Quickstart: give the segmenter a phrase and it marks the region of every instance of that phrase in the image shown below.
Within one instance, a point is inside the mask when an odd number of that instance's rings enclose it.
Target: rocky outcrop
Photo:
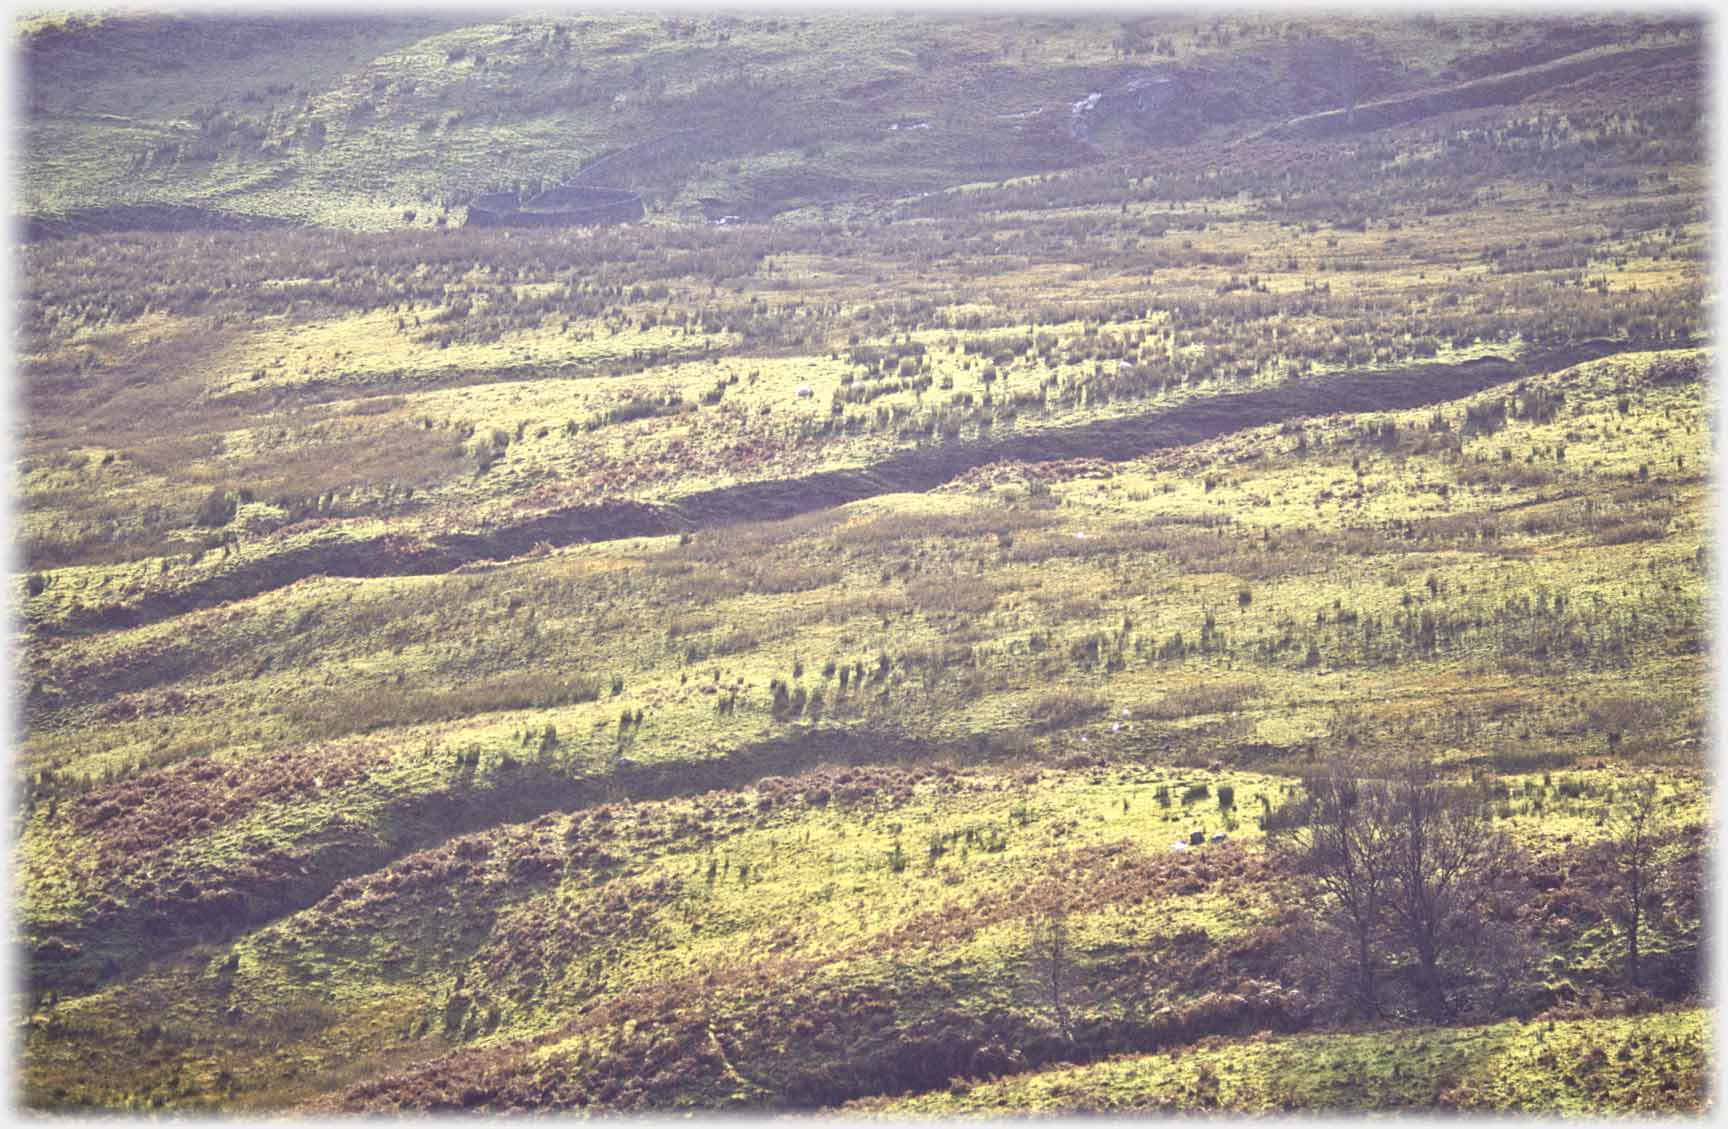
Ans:
[[[1135,74],[1102,91],[1094,91],[1071,105],[1068,126],[1069,135],[1079,141],[1092,141],[1105,129],[1119,129],[1126,138],[1140,144],[1175,143],[1190,138],[1198,124],[1193,109],[1193,91],[1188,80],[1171,72],[1158,71]]]

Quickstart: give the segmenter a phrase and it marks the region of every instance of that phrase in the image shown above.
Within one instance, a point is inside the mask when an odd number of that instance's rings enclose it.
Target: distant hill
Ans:
[[[1374,127],[1392,117],[1355,109],[1381,101],[1397,106],[1396,120],[1539,93],[1545,72],[1562,82],[1651,63],[1654,51],[1696,43],[1696,25],[1682,21],[1584,19],[1562,26],[1510,19],[1357,19],[1295,23],[1256,16],[913,18],[887,14],[517,16],[493,19],[442,14],[339,17],[165,15],[33,18],[14,27],[27,101],[20,208],[35,232],[171,226],[242,226],[263,219],[361,229],[459,222],[464,204],[478,192],[532,190],[570,180],[642,192],[651,218],[764,217],[804,207],[867,208],[902,195],[1095,163],[1115,153],[1223,141],[1303,118],[1328,130]],[[1469,99],[1445,93],[1468,82]]]

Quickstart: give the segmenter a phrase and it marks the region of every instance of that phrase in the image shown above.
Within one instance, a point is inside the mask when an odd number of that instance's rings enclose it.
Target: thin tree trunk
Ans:
[[[1635,987],[1639,984],[1640,976],[1639,964],[1640,958],[1640,925],[1641,909],[1639,899],[1635,896],[1628,929],[1628,979],[1631,985]]]
[[[1358,934],[1359,992],[1361,1007],[1366,1017],[1375,1019],[1379,1013],[1377,982],[1369,939],[1365,931]]]
[[[1448,1006],[1440,982],[1436,947],[1430,938],[1422,937],[1417,941],[1418,969],[1418,988],[1424,1009],[1433,1020],[1440,1021],[1447,1018]]]

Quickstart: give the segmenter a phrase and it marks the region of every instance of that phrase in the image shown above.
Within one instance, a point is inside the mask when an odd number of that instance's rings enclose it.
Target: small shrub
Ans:
[[[227,524],[233,518],[237,508],[235,500],[231,499],[226,492],[219,488],[213,488],[200,507],[196,516],[197,524],[209,528],[216,528]]]

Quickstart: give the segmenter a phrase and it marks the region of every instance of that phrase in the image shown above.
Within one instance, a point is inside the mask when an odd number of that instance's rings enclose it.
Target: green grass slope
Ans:
[[[612,804],[462,836],[335,887],[325,899],[226,944],[207,945],[34,1014],[28,1040],[33,1104],[266,1108],[347,1088],[346,1108],[714,1108],[824,1104],[1215,1036],[1304,1029],[1316,1010],[1304,987],[1301,914],[1279,897],[1289,877],[1260,848],[1259,820],[1291,791],[1279,778],[1217,769],[1032,768],[1013,774],[940,765],[930,768],[841,768],[678,801]],[[1518,839],[1534,855],[1521,880],[1534,884],[1520,919],[1566,956],[1522,975],[1523,1007],[1567,1007],[1614,985],[1597,915],[1578,908],[1605,879],[1585,861],[1616,786],[1614,773],[1581,771],[1556,780],[1508,778]],[[1073,1038],[1057,1029],[1028,958],[1028,926],[1051,889],[1061,890],[1082,977],[1071,998]],[[1696,825],[1703,797],[1695,780],[1678,775],[1663,786],[1665,819]],[[1180,853],[1169,844],[1196,831],[1230,838]]]
[[[954,1087],[952,1092],[906,1100],[859,1103],[858,1111],[889,1117],[999,1116],[1005,1113],[1155,1113],[1426,1110],[1570,1115],[1698,1113],[1705,1109],[1710,1072],[1708,1013],[1694,1010],[1623,1018],[1511,1023],[1475,1028],[1380,1032],[1257,1040],[1229,1046],[1204,1046],[1183,1054],[1118,1060],[1087,1068],[1056,1070],[988,1085]]]

